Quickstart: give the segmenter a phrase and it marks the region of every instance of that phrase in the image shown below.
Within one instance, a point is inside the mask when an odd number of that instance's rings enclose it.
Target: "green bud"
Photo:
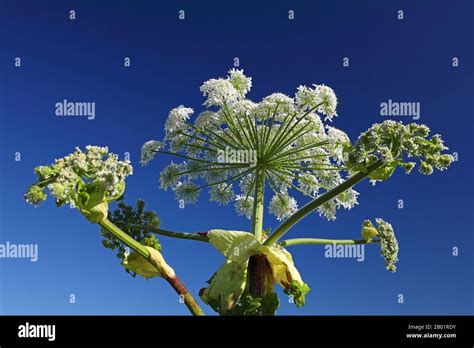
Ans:
[[[420,163],[420,167],[419,169],[420,173],[425,174],[423,175],[428,175],[432,174],[433,170],[433,166],[424,161],[421,161]]]
[[[415,162],[405,162],[400,164],[404,169],[406,174],[409,174],[411,172],[415,165]]]
[[[154,248],[155,250],[160,251],[162,250],[162,247],[155,235],[149,235],[139,240],[140,243],[146,246]]]
[[[444,155],[440,155],[439,158],[438,162],[436,166],[438,169],[443,170],[447,168],[454,160],[454,158],[452,155],[448,154],[442,154]]]
[[[362,228],[361,232],[362,238],[368,242],[374,237],[378,235],[378,233],[377,229],[373,227],[368,227],[366,226]]]

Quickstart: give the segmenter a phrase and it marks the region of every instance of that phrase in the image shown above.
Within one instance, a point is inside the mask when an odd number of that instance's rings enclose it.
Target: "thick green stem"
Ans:
[[[361,239],[363,240],[353,240],[349,239],[345,240],[327,239],[311,238],[295,238],[293,239],[284,240],[278,243],[280,245],[284,247],[292,246],[297,245],[307,245],[314,244],[323,245],[334,244],[341,245],[362,244],[367,244],[380,242],[377,240],[368,241]]]
[[[270,246],[274,244],[294,225],[307,215],[309,214],[323,204],[334,198],[346,190],[350,188],[368,176],[372,172],[377,169],[384,163],[378,161],[367,168],[367,172],[360,172],[354,175],[339,185],[313,200],[297,211],[276,228],[274,232],[270,236],[264,243],[265,245]]]
[[[258,168],[256,172],[256,180],[253,211],[252,232],[258,241],[261,241],[262,237],[263,223],[264,201],[264,194],[265,174],[263,169]]]
[[[122,242],[142,256],[156,268],[164,278],[173,288],[183,300],[187,307],[193,315],[204,315],[204,313],[198,304],[177,276],[171,271],[169,266],[165,267],[152,258],[146,247],[134,239],[106,218],[100,222],[100,225],[116,237]]]
[[[130,225],[126,227],[133,230],[137,230],[148,231],[157,234],[170,237],[183,239],[200,241],[205,242],[209,242],[209,238],[205,234],[195,233],[176,232],[162,229],[149,226],[134,225]]]

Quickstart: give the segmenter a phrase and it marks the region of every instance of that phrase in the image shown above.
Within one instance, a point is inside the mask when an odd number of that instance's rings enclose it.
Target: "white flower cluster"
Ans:
[[[386,267],[388,271],[395,272],[396,270],[395,262],[398,262],[398,253],[399,249],[398,242],[395,235],[391,224],[387,222],[380,218],[376,219],[377,226],[378,236],[380,240],[381,250],[381,255],[385,260]]]
[[[25,197],[28,202],[37,204],[42,200],[46,199],[45,188],[49,189],[51,193],[56,199],[58,205],[69,203],[74,206],[77,204],[77,200],[85,193],[92,194],[93,189],[100,188],[101,195],[107,200],[114,200],[123,194],[125,183],[125,178],[133,172],[132,167],[128,161],[119,161],[117,154],[109,153],[107,147],[90,146],[86,146],[86,153],[77,147],[75,152],[59,159],[56,159],[53,165],[36,167],[35,169],[38,179],[36,184],[31,185]]]
[[[163,144],[159,141],[154,140],[150,140],[145,143],[142,147],[141,152],[141,160],[140,162],[142,166],[146,166],[155,156],[158,151],[162,148]]]
[[[306,86],[299,86],[297,90],[296,97],[296,102],[299,107],[304,110],[308,110],[316,107],[316,110],[324,115],[326,120],[332,121],[333,116],[337,116],[336,112],[337,104],[337,98],[334,92],[330,87],[323,85],[313,85],[314,88],[309,88]]]
[[[232,103],[240,99],[244,98],[246,94],[250,91],[252,84],[251,78],[244,75],[242,70],[231,69],[227,78],[211,79],[205,82],[200,89],[204,96],[207,96],[207,99],[203,105],[210,106],[222,106],[227,103]]]
[[[342,182],[345,146],[351,143],[348,136],[341,130],[325,125],[321,118],[330,121],[336,116],[337,99],[333,90],[325,85],[299,86],[294,97],[275,92],[257,103],[245,98],[252,86],[252,79],[244,74],[242,70],[231,69],[226,78],[211,79],[203,83],[200,90],[206,98],[204,104],[208,108],[191,121],[192,109],[181,106],[171,111],[166,122],[166,136],[163,142],[151,141],[144,144],[142,151],[142,165],[147,164],[163,147],[183,159],[181,164],[172,163],[160,173],[160,186],[164,189],[172,188],[177,198],[189,203],[196,203],[199,189],[210,187],[211,200],[223,205],[233,201],[238,214],[252,218],[257,170],[261,169],[265,174],[264,182],[275,192],[268,206],[269,212],[279,220],[283,220],[295,212],[298,206],[297,199],[289,194],[292,188],[308,197],[314,198]],[[357,203],[357,192],[349,190],[321,208],[319,212],[329,219],[334,219],[336,209],[340,207],[349,209]],[[235,192],[235,188],[240,188],[241,193]]]
[[[285,193],[283,193],[274,195],[270,202],[269,209],[270,213],[276,216],[277,220],[282,221],[288,217],[297,210],[297,201],[292,197]]]
[[[187,128],[186,123],[194,112],[193,109],[184,107],[183,105],[178,107],[171,110],[169,114],[168,118],[165,124],[165,130],[167,133],[173,133]]]

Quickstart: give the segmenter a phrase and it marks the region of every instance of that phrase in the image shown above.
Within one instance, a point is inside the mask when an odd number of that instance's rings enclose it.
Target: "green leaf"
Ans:
[[[236,262],[241,262],[250,257],[250,255],[257,252],[261,246],[253,234],[247,232],[227,230],[221,230],[216,229],[208,231],[208,235],[210,243],[217,249],[229,260]]]
[[[162,274],[146,259],[140,255],[136,252],[132,252],[130,255],[126,256],[122,263],[125,268],[130,271],[140,275],[147,279],[152,278],[157,276],[162,277]],[[146,247],[150,253],[150,258],[156,260],[154,261],[160,264],[166,264],[160,252],[153,248],[148,246]]]
[[[219,313],[225,313],[235,307],[245,288],[247,283],[246,275],[247,269],[242,269],[243,265],[247,266],[250,256],[256,254],[264,254],[270,266],[272,283],[275,281],[281,285],[285,290],[292,291],[294,288],[306,290],[305,285],[301,278],[300,274],[294,264],[291,254],[285,249],[279,245],[269,246],[262,245],[258,242],[253,234],[241,231],[211,230],[208,235],[211,244],[217,248],[229,260],[223,265],[212,279],[211,284],[208,288],[204,290],[203,301],[207,304],[220,309]],[[238,279],[237,284],[228,284],[232,279]],[[273,288],[267,284],[267,287],[273,291]],[[302,295],[298,299],[299,303],[304,300],[299,299]]]
[[[85,184],[79,180],[77,192],[78,191],[76,204],[81,213],[91,222],[97,224],[99,223],[108,216],[108,204],[107,200],[105,196],[105,187],[103,184],[95,182]]]
[[[275,281],[281,285],[285,289],[289,288],[294,281],[299,283],[303,283],[300,274],[296,268],[293,261],[291,254],[285,249],[278,245],[271,246],[273,247],[263,246],[260,251],[265,255],[270,264]]]
[[[373,180],[385,180],[391,177],[395,170],[398,164],[398,161],[394,161],[389,164],[385,165],[370,173],[368,177]]]
[[[236,305],[245,289],[247,280],[248,259],[241,262],[235,262],[227,260],[220,268],[210,280],[210,285],[199,295],[205,304],[213,304],[221,314],[225,314]]]

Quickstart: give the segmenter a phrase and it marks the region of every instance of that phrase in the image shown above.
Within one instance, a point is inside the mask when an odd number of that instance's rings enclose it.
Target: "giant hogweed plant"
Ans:
[[[221,315],[273,315],[280,304],[274,289],[277,283],[297,306],[303,306],[309,287],[303,280],[287,248],[299,244],[370,244],[379,246],[387,269],[395,273],[398,250],[398,244],[391,224],[380,218],[362,221],[361,238],[341,240],[312,238],[282,239],[297,222],[314,212],[329,220],[335,220],[338,208],[350,209],[357,205],[358,192],[352,187],[366,178],[376,181],[388,180],[399,166],[408,174],[417,166],[420,174],[429,175],[434,169],[445,170],[452,162],[454,157],[444,152],[447,148],[438,134],[429,137],[429,127],[417,123],[406,124],[389,120],[373,125],[352,143],[345,132],[329,125],[336,115],[337,99],[333,90],[326,85],[299,86],[294,98],[280,93],[271,94],[258,103],[245,98],[253,83],[242,71],[232,69],[226,78],[212,79],[202,84],[201,91],[205,97],[205,110],[192,121],[193,109],[181,106],[171,110],[165,125],[165,139],[147,141],[141,149],[141,165],[146,166],[157,155],[171,155],[176,159],[160,172],[160,188],[173,191],[180,204],[196,204],[202,190],[209,190],[210,200],[222,206],[234,203],[236,213],[250,220],[249,231],[214,229],[200,233],[186,233],[160,229],[160,220],[154,212],[145,210],[145,202],[139,200],[134,207],[126,204],[123,198],[126,177],[133,172],[129,162],[120,160],[105,147],[87,146],[84,152],[78,148],[71,154],[55,161],[52,165],[35,167],[37,181],[30,186],[25,196],[27,202],[37,205],[46,198],[46,189],[54,196],[57,206],[68,204],[81,212],[91,223],[100,224],[104,247],[115,250],[127,272],[147,278],[162,277],[171,285],[194,315],[204,314],[199,305],[164,259],[156,235],[209,243],[224,255],[224,261],[199,294],[201,300]],[[263,225],[265,208],[282,223],[270,233]],[[300,208],[294,195],[306,198],[307,203]],[[119,200],[117,209],[109,214],[109,203]]]

